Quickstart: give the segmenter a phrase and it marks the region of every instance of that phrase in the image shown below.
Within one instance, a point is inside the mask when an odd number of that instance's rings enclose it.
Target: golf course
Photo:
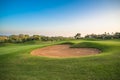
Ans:
[[[120,0],[0,0],[0,80],[120,80]]]
[[[46,42],[35,41],[33,42],[19,43],[21,44],[11,43],[4,43],[0,44],[0,80],[120,80],[120,56],[120,41],[118,40],[98,40],[94,41],[88,40],[72,40],[68,42],[66,41]],[[99,54],[91,55],[86,55],[75,57],[55,57],[39,56],[31,55],[31,53],[33,50],[40,49],[47,47],[49,47],[55,45],[70,45],[72,49],[73,48],[78,48],[76,49],[83,48],[95,48],[100,50],[101,51]]]

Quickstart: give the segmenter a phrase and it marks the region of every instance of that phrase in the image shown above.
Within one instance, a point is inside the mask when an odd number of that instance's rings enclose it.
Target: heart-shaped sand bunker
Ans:
[[[100,50],[92,48],[70,48],[70,45],[53,45],[55,46],[50,46],[38,49],[32,51],[31,54],[34,55],[39,56],[54,57],[76,57],[90,55],[94,55],[100,53]]]

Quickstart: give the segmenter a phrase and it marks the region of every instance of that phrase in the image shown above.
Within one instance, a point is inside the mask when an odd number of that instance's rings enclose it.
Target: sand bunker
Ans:
[[[39,56],[54,57],[76,57],[90,55],[94,55],[100,53],[100,50],[92,48],[70,48],[70,45],[53,45],[55,46],[50,46],[38,49],[32,51],[31,54],[34,55]]]

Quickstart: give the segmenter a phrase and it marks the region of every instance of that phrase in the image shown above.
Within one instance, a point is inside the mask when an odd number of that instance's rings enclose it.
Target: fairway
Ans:
[[[74,58],[51,58],[47,57],[35,56],[31,55],[30,52],[36,49],[53,45],[58,44],[65,43],[65,41],[63,42],[56,42],[32,43],[28,43],[14,44],[10,43],[10,44],[5,43],[0,45],[0,80],[120,80],[120,67],[119,69],[120,63],[120,41],[114,40],[105,40],[98,41],[75,40],[71,41],[68,41],[72,43],[72,47],[80,47],[96,48],[102,51],[101,53],[96,55],[92,55]]]

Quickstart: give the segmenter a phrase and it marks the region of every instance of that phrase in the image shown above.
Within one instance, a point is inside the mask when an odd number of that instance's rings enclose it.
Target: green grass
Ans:
[[[100,43],[94,43],[94,42],[81,42],[81,43],[78,43],[71,46],[71,48],[96,48],[102,51],[102,52],[105,52],[105,50],[108,50],[108,48],[111,48],[108,46],[107,45],[101,44]],[[107,49],[106,49],[107,48]]]
[[[102,50],[102,53],[94,56],[87,56],[76,58],[61,58],[63,59],[55,58],[49,58],[45,57],[35,56],[30,55],[30,52],[34,49],[42,47],[49,46],[55,44],[65,43],[64,41],[60,42],[46,42],[48,43],[42,42],[38,42],[18,44],[0,44],[0,80],[120,80],[120,56],[120,41],[113,40],[99,41],[79,40],[76,40],[72,41],[66,42],[66,44],[71,44],[73,48],[74,47],[92,47],[97,48]]]

